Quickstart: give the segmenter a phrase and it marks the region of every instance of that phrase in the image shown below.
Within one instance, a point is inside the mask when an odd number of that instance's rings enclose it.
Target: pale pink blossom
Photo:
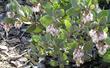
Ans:
[[[102,40],[107,38],[107,33],[105,32],[100,32],[99,35],[99,40]]]
[[[93,42],[95,43],[99,41],[98,38],[96,30],[93,30],[93,29],[89,31],[89,34],[92,39]]]
[[[82,21],[84,22],[84,24],[88,22],[93,21],[93,16],[92,12],[88,10],[88,12],[84,11],[82,15],[83,19],[82,17]]]
[[[50,35],[55,36],[59,34],[59,30],[54,27],[53,25],[49,25],[46,29],[46,32],[52,34]]]
[[[96,30],[92,29],[89,31],[90,38],[91,37],[93,42],[96,43],[103,40],[107,38],[107,33],[105,32],[100,32]]]
[[[107,50],[109,47],[110,46],[106,44],[104,45],[100,44],[96,44],[96,48],[98,49],[98,53],[101,55],[104,55],[107,51]]]
[[[32,7],[32,11],[35,12],[40,12],[41,8],[40,9],[41,5],[39,2],[38,4]]]
[[[80,46],[74,50],[73,55],[73,60],[77,61],[76,62],[76,65],[79,66],[81,66],[79,65],[84,63],[84,62],[82,58],[84,55],[83,46]]]

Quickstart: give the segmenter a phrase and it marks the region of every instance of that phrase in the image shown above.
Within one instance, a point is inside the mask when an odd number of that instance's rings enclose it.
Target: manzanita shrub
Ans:
[[[26,31],[30,33],[32,37],[32,43],[36,46],[37,52],[38,50],[37,56],[40,57],[52,56],[53,58],[49,60],[47,64],[49,64],[52,66],[59,66],[60,68],[64,68],[65,65],[69,65],[69,63],[75,61],[77,67],[84,63],[91,60],[96,57],[95,54],[97,53],[93,52],[94,47],[96,47],[97,51],[99,56],[103,58],[103,61],[108,62],[110,61],[110,49],[109,51],[110,45],[110,35],[109,31],[110,21],[110,10],[101,10],[98,6],[98,0],[27,0],[26,2],[30,4],[31,4],[31,6],[25,5],[21,5],[15,0],[10,0],[8,7],[10,7],[9,12],[7,12],[7,17],[5,20],[5,24],[4,28],[7,33],[11,27],[10,23],[14,24],[14,26],[19,30],[23,23],[24,24],[28,24],[30,25],[28,29]]]

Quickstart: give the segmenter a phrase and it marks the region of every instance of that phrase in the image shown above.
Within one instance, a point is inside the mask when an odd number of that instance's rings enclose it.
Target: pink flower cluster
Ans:
[[[108,51],[106,50],[110,47],[106,44],[102,44],[105,42],[100,42],[107,38],[107,33],[105,32],[100,32],[96,30],[92,29],[89,31],[90,38],[91,37],[93,42],[96,44],[96,48],[98,49],[98,53],[101,55],[103,55]]]
[[[75,49],[73,53],[73,60],[75,60],[77,66],[81,66],[79,65],[84,63],[84,62],[82,58],[84,55],[83,46],[77,46],[79,47]]]
[[[49,25],[46,29],[46,32],[51,34],[53,36],[57,36],[59,34],[59,30],[54,27],[53,25]]]

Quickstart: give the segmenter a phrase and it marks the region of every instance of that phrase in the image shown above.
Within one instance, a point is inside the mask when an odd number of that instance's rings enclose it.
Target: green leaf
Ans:
[[[40,41],[40,36],[38,35],[32,35],[32,39],[35,43],[36,42]]]
[[[60,0],[49,0],[53,3],[56,3]]]
[[[32,31],[35,33],[39,33],[43,31],[43,25],[42,27],[39,23],[38,26],[37,24],[35,30]]]
[[[42,5],[46,12],[51,16],[53,15],[53,5],[52,7],[51,3],[47,2],[48,3],[43,3]]]
[[[108,52],[103,56],[103,61],[108,62],[110,62],[110,51],[106,51]]]
[[[60,8],[60,4],[57,2],[53,2],[53,6],[54,10],[59,9]],[[57,0],[55,0],[55,1],[56,1]]]
[[[67,60],[68,58],[66,54],[67,53],[63,53],[63,58],[62,56],[63,60]]]
[[[27,17],[31,15],[32,15],[32,11],[30,7],[28,6],[23,6],[22,9],[25,14],[26,17],[27,15]]]
[[[65,40],[67,38],[66,35],[66,31],[64,29],[60,29],[60,34],[58,35],[59,39],[61,39]]]
[[[107,15],[108,19],[107,17],[107,22],[110,23],[110,8],[108,11],[108,17]]]
[[[81,10],[77,7],[78,8],[71,8],[73,7],[69,8],[70,9],[66,10],[66,14],[70,16],[78,16],[78,15],[80,11]]]
[[[72,7],[77,7],[78,5],[77,6],[78,0],[70,0]]]
[[[42,25],[38,24],[33,24],[30,26],[29,27],[26,31],[26,32],[33,33],[39,33],[43,31],[44,27]]]
[[[17,13],[22,16],[25,16],[25,13],[22,11],[24,10],[18,9]]]
[[[88,7],[89,6],[92,4],[92,0],[87,0]]]
[[[20,20],[24,22],[28,22],[29,20],[29,18],[24,16],[22,16],[21,15]]]
[[[73,40],[72,42],[68,43],[67,44],[66,48],[69,49],[73,49],[77,47],[78,43],[77,41]]]
[[[54,66],[58,66],[58,62],[54,60],[51,60],[49,63],[50,65],[56,67]]]
[[[18,2],[17,0],[12,0],[13,4],[14,2],[18,7],[22,7],[21,6]]]
[[[91,50],[93,46],[91,45],[93,45],[92,42],[86,42],[84,46],[84,51],[88,52],[91,51]]]
[[[105,41],[109,46],[110,44],[110,37],[107,37],[105,40]]]
[[[17,7],[18,7],[14,2],[10,2],[10,8],[12,11],[16,11]]]
[[[64,24],[65,24],[67,30],[69,30],[71,26],[71,22],[68,20],[64,20]]]
[[[9,6],[11,10],[16,12],[21,6],[18,2],[17,0],[10,0],[10,6]]]
[[[57,17],[61,17],[65,15],[65,13],[64,9],[59,9],[55,11],[55,16]]]
[[[44,15],[44,16],[40,18],[40,21],[43,26],[46,27],[52,23],[53,23],[53,21],[52,17],[48,15]]]
[[[7,18],[7,16],[4,20],[5,24],[6,23],[14,24],[16,20],[12,18]]]
[[[104,20],[102,19],[108,16],[108,10],[102,10],[97,16],[97,17],[100,23],[101,20]]]
[[[107,16],[108,14],[108,10],[102,10],[98,15],[98,17]]]
[[[37,0],[28,0],[33,4],[38,2],[38,0]]]
[[[37,24],[33,24],[29,26],[26,32],[32,33],[33,31],[34,29],[35,31],[36,25]]]
[[[19,8],[18,9],[17,13],[20,14],[20,15],[26,17],[24,16],[28,17],[32,15],[32,11],[30,7],[28,6],[22,6]]]
[[[110,0],[106,0],[107,4],[109,4],[110,2]]]
[[[105,32],[108,32],[108,27],[106,27],[102,30]]]

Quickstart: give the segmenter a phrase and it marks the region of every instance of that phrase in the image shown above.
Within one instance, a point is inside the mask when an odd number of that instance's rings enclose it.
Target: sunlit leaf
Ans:
[[[43,7],[47,13],[51,16],[53,15],[53,8],[51,4],[51,3],[48,2],[43,4],[42,3]]]
[[[28,0],[33,4],[38,2],[38,0],[37,0]]]
[[[60,8],[60,4],[57,3],[59,2],[53,2],[53,6],[54,10],[59,9]],[[55,0],[55,1],[56,1],[57,0]]]
[[[110,23],[110,8],[108,11],[107,22]]]
[[[60,29],[60,34],[57,36],[61,39],[64,39],[65,41],[66,37],[66,31],[64,29]]]
[[[32,38],[32,40],[36,42],[40,41],[40,36],[38,35],[33,35]]]
[[[69,30],[71,26],[71,22],[68,20],[64,20],[64,23],[67,29],[68,30]]]
[[[18,12],[18,14],[22,15],[20,16],[25,16],[25,12],[24,14],[23,10],[19,9]]]
[[[6,23],[10,23],[11,24],[15,23],[16,19],[10,18],[5,18],[4,21]]]
[[[87,3],[89,7],[91,5],[93,0],[87,0]]]
[[[74,8],[78,6],[77,3],[78,5],[78,0],[70,0],[72,7],[74,7]]]
[[[63,58],[62,56],[63,60],[67,60],[68,58],[66,54],[64,52],[63,54]]]
[[[109,46],[110,44],[110,37],[107,37],[105,40],[105,41]]]
[[[32,33],[33,31],[34,29],[35,31],[36,25],[37,24],[33,24],[29,26],[27,30],[27,32]]]
[[[53,21],[52,17],[48,15],[44,15],[44,16],[40,18],[40,21],[42,25],[46,27],[52,23],[53,23]]]
[[[35,30],[32,31],[35,33],[39,33],[43,31],[43,26],[39,24],[37,25],[36,26]]]
[[[74,40],[72,42],[68,43],[67,44],[66,48],[69,49],[73,49],[77,47],[78,46],[78,42]]]
[[[90,9],[94,9],[95,7],[95,5],[93,3],[91,6],[90,4]]]
[[[97,16],[97,17],[99,21],[99,22],[104,19],[104,18],[108,16],[108,10],[102,10]]]
[[[52,60],[48,63],[52,66],[58,66],[58,62],[54,60]]]
[[[103,56],[103,61],[108,62],[110,62],[110,51],[106,51],[108,52]]]
[[[67,15],[72,16],[78,16],[78,15],[80,11],[81,10],[77,7],[78,8],[69,8],[66,12]]]
[[[58,9],[60,10],[56,10],[55,15],[57,17],[61,17],[65,15],[64,9]]]
[[[108,32],[108,27],[106,27],[102,30],[105,32]]]

